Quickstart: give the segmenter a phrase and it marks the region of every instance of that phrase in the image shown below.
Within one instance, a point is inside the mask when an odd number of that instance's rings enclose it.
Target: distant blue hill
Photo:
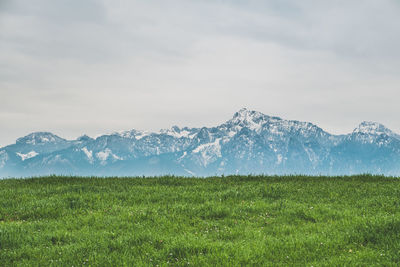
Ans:
[[[201,176],[237,174],[276,174],[347,175],[365,173],[400,176],[400,136],[379,123],[363,122],[348,135],[331,135],[312,123],[286,120],[276,117],[271,117],[255,111],[241,109],[230,120],[216,127],[190,128],[173,127],[156,133],[134,130],[104,135],[94,139],[84,135],[76,140],[67,140],[47,132],[37,132],[18,139],[16,143],[0,149],[0,177],[21,177],[54,174],[65,175],[126,176],[145,175],[161,175],[170,174],[188,176]]]

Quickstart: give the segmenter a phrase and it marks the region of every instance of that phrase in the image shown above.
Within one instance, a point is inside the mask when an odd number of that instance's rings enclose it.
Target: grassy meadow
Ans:
[[[366,175],[345,177],[311,177],[301,176],[275,177],[253,176],[246,177],[184,178],[165,177],[159,178],[92,178],[52,177],[0,180],[0,266],[191,266],[237,266],[241,265],[284,266],[400,266],[400,179]]]

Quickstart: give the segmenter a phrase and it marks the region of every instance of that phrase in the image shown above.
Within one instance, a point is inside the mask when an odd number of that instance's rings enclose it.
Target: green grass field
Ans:
[[[165,266],[170,265],[221,266],[252,265],[275,266],[369,266],[373,265],[400,266],[400,179],[373,176],[331,177],[252,177],[193,178],[81,178],[55,177],[0,180],[0,266]]]

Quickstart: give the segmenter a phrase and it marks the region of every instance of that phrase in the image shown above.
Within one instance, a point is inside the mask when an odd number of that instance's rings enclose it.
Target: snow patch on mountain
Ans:
[[[114,134],[124,138],[133,139],[139,140],[146,136],[150,135],[152,133],[147,131],[143,131],[132,129],[134,130],[125,131],[121,131],[114,133]]]
[[[232,138],[233,137],[238,133],[234,131],[229,131],[227,135],[228,135],[228,137]]]
[[[184,152],[181,157],[179,157],[177,161],[180,162],[183,158],[187,156],[187,151],[184,151]]]
[[[26,161],[24,160],[32,158],[38,155],[40,154],[34,151],[30,151],[30,152],[25,154],[21,153],[17,153],[19,152],[15,153],[20,157],[22,161]]]
[[[102,161],[106,161],[110,155],[111,154],[111,150],[110,149],[106,149],[106,150],[98,152],[99,153],[96,153],[97,158]]]
[[[83,147],[81,150],[84,152],[87,157],[89,161],[89,162],[93,163],[93,151],[90,150],[90,151],[86,148],[88,147]]]
[[[7,152],[3,150],[1,151],[0,152],[0,168],[3,168],[4,167],[6,163],[9,158]]]
[[[134,139],[139,140],[145,137],[152,135],[167,135],[171,136],[175,138],[193,138],[196,133],[196,129],[191,129],[184,127],[186,128],[181,129],[176,126],[174,126],[170,129],[160,129],[162,130],[156,132],[144,131],[135,130],[125,131],[121,131],[114,133],[124,138]]]
[[[107,160],[111,157],[114,160],[122,160],[124,159],[112,153],[112,150],[108,148],[107,148],[103,151],[99,151],[101,152],[96,153],[96,157],[100,160],[102,165],[105,165]]]
[[[213,151],[220,156],[221,154],[221,148],[220,144],[221,138],[217,138],[214,142],[200,145],[195,149],[191,152],[196,153],[198,153],[206,150],[210,150]]]
[[[176,138],[183,138],[181,137],[188,138],[193,137],[193,135],[189,135],[192,133],[186,130],[178,131],[177,131],[170,129],[164,129],[159,132],[162,134],[164,134],[175,137]]]
[[[192,151],[193,153],[201,155],[200,160],[203,166],[205,167],[209,164],[213,162],[218,158],[222,157],[221,152],[221,143],[220,145],[221,138],[218,138],[213,142],[200,145]]]
[[[278,165],[282,163],[283,159],[283,156],[280,154],[278,154],[277,157],[277,163]]]
[[[134,137],[136,138],[134,139],[139,140],[143,138],[150,135],[152,133],[144,131],[142,132]]]

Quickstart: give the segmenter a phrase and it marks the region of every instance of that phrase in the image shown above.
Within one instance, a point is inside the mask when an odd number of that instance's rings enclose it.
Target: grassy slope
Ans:
[[[284,177],[237,177],[198,179],[168,178],[139,178],[133,179],[111,178],[107,179],[54,177],[19,180],[0,180],[0,262],[5,265],[63,265],[67,266],[94,265],[168,265],[238,265],[242,264],[326,266],[361,265],[400,265],[400,180],[392,178],[361,176],[340,178]]]

